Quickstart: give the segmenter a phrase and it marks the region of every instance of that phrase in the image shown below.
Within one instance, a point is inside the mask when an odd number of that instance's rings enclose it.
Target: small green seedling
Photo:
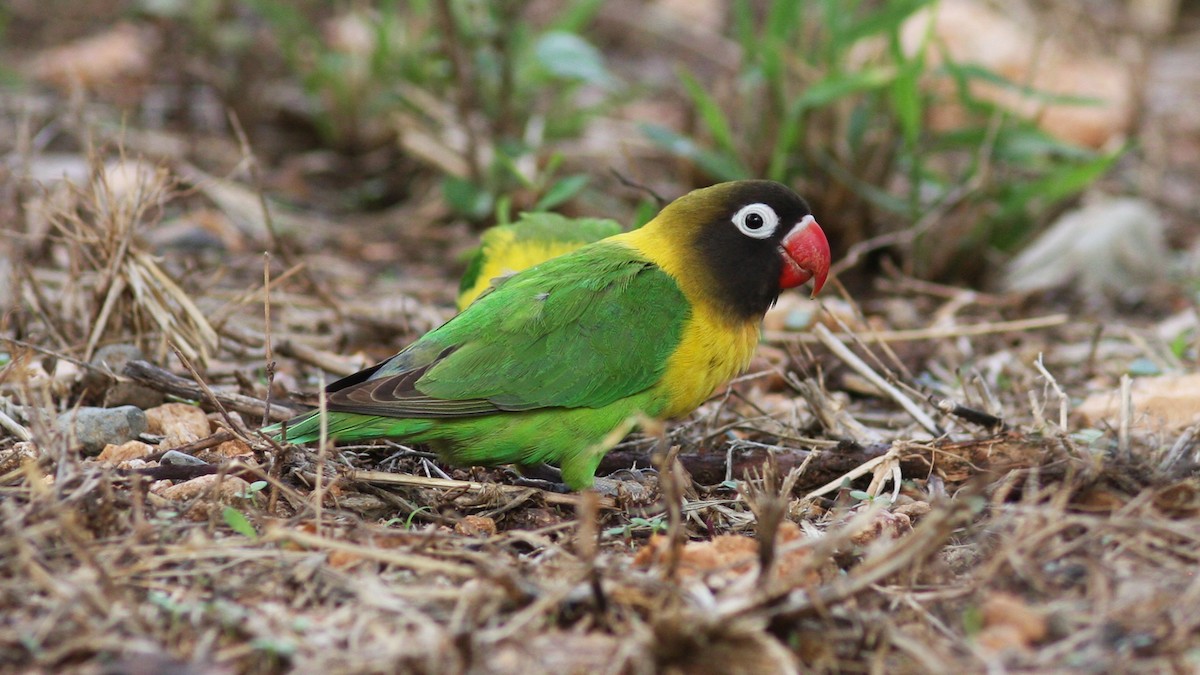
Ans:
[[[258,535],[257,531],[245,514],[235,508],[227,506],[222,510],[222,516],[226,524],[234,531],[250,539],[257,539]]]

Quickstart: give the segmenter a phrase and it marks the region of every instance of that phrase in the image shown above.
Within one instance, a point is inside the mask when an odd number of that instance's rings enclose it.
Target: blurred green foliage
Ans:
[[[298,75],[313,103],[324,134],[333,144],[352,142],[365,125],[394,123],[390,116],[403,115],[406,122],[460,153],[465,171],[447,171],[442,185],[446,200],[461,216],[484,221],[515,191],[527,197],[521,208],[550,209],[570,199],[587,184],[587,175],[560,175],[562,157],[549,150],[555,141],[580,135],[589,118],[606,107],[623,88],[609,71],[599,50],[581,35],[600,5],[599,0],[568,2],[550,21],[535,26],[524,17],[525,0],[386,0],[359,14],[341,14],[340,32],[311,18],[319,13],[301,3],[282,0],[244,0],[270,23],[290,68]],[[591,96],[579,96],[586,86]]]
[[[1051,102],[1090,105],[1092,101],[1040,94],[978,66],[930,58],[937,41],[927,33],[916,50],[902,48],[900,33],[905,21],[934,0],[883,0],[879,2],[827,0],[734,0],[732,32],[745,55],[734,82],[706,87],[687,70],[680,70],[680,82],[695,111],[698,126],[691,136],[648,123],[643,132],[667,151],[690,161],[715,180],[763,177],[793,185],[811,199],[818,214],[830,214],[843,246],[907,228],[911,236],[891,241],[907,241],[915,273],[934,275],[992,249],[1010,251],[1029,236],[1050,212],[1091,184],[1111,167],[1121,152],[1096,153],[1051,138],[1030,122],[972,94],[971,83],[981,80]],[[956,104],[967,113],[962,127],[934,133],[924,123],[932,106]],[[968,228],[957,227],[951,242],[943,237],[944,216],[953,210],[972,222]],[[930,76],[948,78],[954,85],[950,92],[927,86]],[[732,92],[720,99],[712,91]]]
[[[741,59],[730,75],[694,72],[680,65],[677,81],[695,123],[687,130],[646,122],[642,132],[666,154],[693,166],[695,186],[718,180],[769,178],[791,185],[810,199],[843,250],[873,239],[901,250],[909,271],[924,277],[977,265],[991,251],[1013,251],[1068,200],[1102,177],[1122,154],[1075,147],[1046,135],[1033,123],[973,94],[979,83],[1010,89],[1036,101],[1087,106],[1091,101],[1046,95],[980,67],[948,60],[931,30],[915,46],[901,44],[902,25],[934,0],[731,0],[725,23],[727,35],[740,46]],[[329,3],[312,0],[142,0],[146,8],[187,20],[217,52],[259,49],[264,26],[288,73],[299,85],[322,138],[334,148],[353,149],[399,135],[423,138],[424,155],[405,149],[440,176],[443,197],[456,213],[476,222],[506,221],[517,211],[554,209],[579,196],[605,167],[585,167],[564,153],[564,142],[582,137],[592,119],[635,97],[661,97],[666,93],[643,84],[628,85],[611,71],[591,29],[603,0],[570,0],[539,6],[533,19],[529,0],[379,0],[367,3]],[[935,131],[926,124],[931,112],[946,104],[964,112],[960,126]],[[643,201],[635,217],[639,224],[652,215],[655,206]]]

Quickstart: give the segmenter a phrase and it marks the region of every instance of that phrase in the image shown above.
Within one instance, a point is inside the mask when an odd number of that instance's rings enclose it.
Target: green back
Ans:
[[[501,410],[527,410],[550,407],[600,407],[647,389],[659,380],[678,344],[690,310],[685,297],[669,275],[621,243],[603,242],[548,261],[508,279],[457,316],[379,366],[367,378],[330,386],[329,409],[395,417],[444,417],[485,414]]]

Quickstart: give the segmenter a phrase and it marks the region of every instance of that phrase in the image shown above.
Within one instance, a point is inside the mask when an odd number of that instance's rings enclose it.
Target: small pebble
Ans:
[[[174,450],[170,450],[163,455],[159,464],[166,465],[191,466],[205,465],[206,462],[194,456]]]
[[[128,441],[137,439],[140,434],[146,431],[147,425],[146,417],[142,410],[132,406],[121,406],[114,408],[82,407],[62,414],[57,418],[57,428],[80,446],[89,454],[94,454],[103,450],[106,445],[120,445]]]

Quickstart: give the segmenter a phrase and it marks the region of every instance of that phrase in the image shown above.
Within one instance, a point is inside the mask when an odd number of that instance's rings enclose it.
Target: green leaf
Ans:
[[[753,55],[757,40],[757,34],[755,28],[754,9],[748,0],[736,0],[733,4],[731,11],[732,21],[734,27],[733,34],[746,57]]]
[[[576,33],[585,29],[601,8],[604,0],[578,0],[566,4],[566,9],[551,22],[550,27],[555,30],[571,33]]]
[[[880,10],[871,13],[847,28],[839,35],[842,42],[847,45],[852,44],[863,38],[885,32],[896,31],[906,19],[914,13],[927,5],[931,4],[932,0],[895,0],[884,4]]]
[[[599,85],[607,86],[613,83],[614,79],[605,67],[601,52],[588,42],[578,35],[563,31],[550,31],[542,36],[535,45],[534,53],[539,64],[547,71],[559,78],[577,80]]]
[[[1191,344],[1191,337],[1188,331],[1185,330],[1176,335],[1175,338],[1170,341],[1169,346],[1171,352],[1176,358],[1185,359]],[[2,361],[2,355],[0,355],[0,361]]]
[[[943,67],[948,71],[966,80],[978,80],[999,86],[1006,89],[1017,92],[1036,101],[1047,103],[1088,106],[1102,105],[1105,101],[1097,98],[1077,95],[1057,94],[1014,82],[1003,76],[985,67],[976,64],[948,62]]]
[[[512,198],[508,195],[502,195],[497,201],[495,208],[495,217],[497,225],[504,225],[512,222],[511,216],[512,206]]]
[[[887,190],[878,187],[861,179],[837,162],[835,158],[827,153],[818,153],[817,158],[821,167],[833,177],[852,188],[857,194],[875,206],[891,213],[911,217],[908,201],[897,197]]]
[[[497,144],[498,151],[493,159],[493,166],[525,188],[531,188],[535,187],[536,176],[526,176],[519,164],[519,159],[530,151],[521,144],[510,142]],[[556,159],[560,156],[555,154],[544,171],[547,175],[552,174],[557,167]]]
[[[1088,162],[1080,164],[1067,164],[1045,174],[1035,181],[1014,187],[1002,201],[1000,210],[993,220],[1000,222],[1013,221],[1022,217],[1030,210],[1047,207],[1082,191],[1105,174],[1125,151],[1123,147]]]
[[[743,179],[749,177],[749,172],[738,159],[721,152],[701,147],[693,140],[664,127],[652,124],[643,124],[640,128],[651,141],[675,155],[692,161],[713,177],[723,181]]]
[[[737,153],[732,131],[727,118],[717,101],[711,96],[691,73],[682,69],[679,74],[680,80],[696,108],[705,127],[712,136],[719,149],[732,155]]]
[[[1103,430],[1089,428],[1087,429],[1081,429],[1069,435],[1075,441],[1089,446],[1104,437],[1105,433]]]
[[[549,210],[569,200],[581,191],[589,181],[589,176],[582,174],[567,176],[555,182],[538,201],[533,207],[532,211],[544,211]]]
[[[802,102],[797,99],[789,108],[774,144],[766,178],[780,182],[787,182],[787,169],[789,157],[793,154],[803,137],[806,126],[806,121],[804,115],[805,109]]]
[[[871,495],[865,491],[859,490],[853,490],[848,493],[850,497],[856,500],[863,501],[867,501],[871,500]]]
[[[982,609],[976,605],[971,605],[964,609],[962,615],[962,624],[964,634],[972,638],[981,633],[985,625],[985,621]]]
[[[920,48],[912,58],[906,61],[899,39],[892,39],[891,47],[894,58],[903,64],[890,88],[891,103],[905,140],[909,147],[914,149],[919,138],[923,120],[923,98],[920,85],[920,79],[925,69],[925,58],[928,39],[922,41]]]
[[[279,657],[291,657],[296,651],[296,645],[292,641],[285,639],[277,639],[269,637],[260,637],[250,641],[250,646],[255,650],[264,652]]]
[[[186,607],[177,602],[166,593],[160,590],[151,590],[147,596],[147,600],[153,605],[165,610],[173,615],[177,616],[186,611]]]
[[[484,218],[492,211],[493,197],[489,192],[466,179],[453,176],[446,176],[442,182],[443,196],[449,206],[458,213],[469,218],[477,220]]]
[[[415,517],[422,512],[432,512],[432,508],[428,506],[422,506],[415,509],[409,514],[404,522],[404,529],[411,531]]]
[[[268,482],[264,480],[259,480],[251,483],[245,490],[241,497],[244,499],[250,499],[254,498],[255,494],[262,491],[268,486]]]
[[[258,534],[253,525],[245,515],[240,511],[231,507],[226,506],[222,512],[222,516],[227,525],[236,532],[252,539],[257,539]]]
[[[1027,166],[1039,162],[1058,159],[1089,160],[1098,156],[1094,151],[1071,144],[1055,138],[1030,123],[1019,123],[1002,128],[996,136],[994,154],[996,158]]]
[[[898,75],[895,67],[873,67],[861,71],[846,73],[831,73],[807,88],[795,103],[801,108],[821,108],[852,94],[879,89],[891,83]]]
[[[769,7],[764,24],[765,36],[775,45],[781,45],[791,39],[793,35],[803,24],[801,11],[803,6],[801,0],[774,0]]]
[[[639,202],[635,210],[633,219],[631,229],[637,229],[651,220],[660,211],[660,206],[652,201],[644,200]]]

